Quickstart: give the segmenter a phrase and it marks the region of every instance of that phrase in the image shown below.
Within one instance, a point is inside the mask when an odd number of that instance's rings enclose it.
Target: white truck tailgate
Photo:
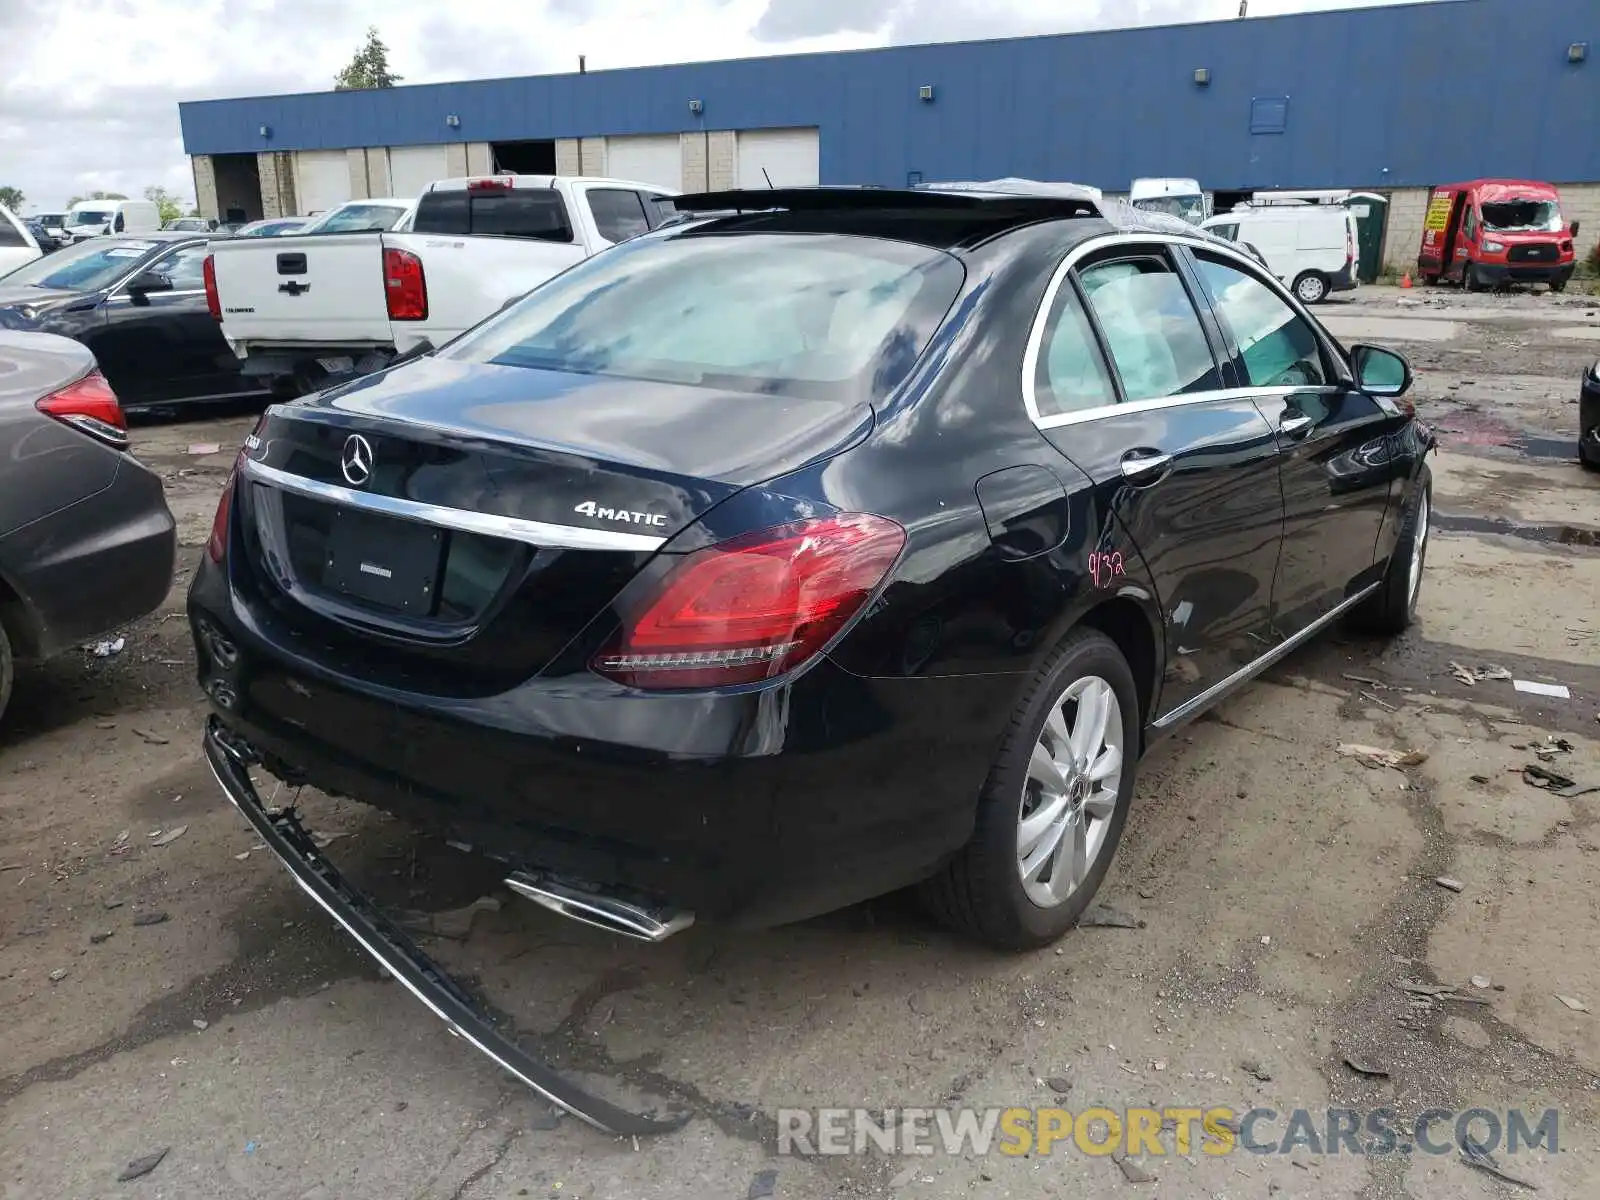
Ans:
[[[497,312],[507,300],[519,297],[539,284],[587,257],[582,245],[484,236],[465,237],[420,233],[398,234],[383,234],[384,246],[410,251],[422,261],[428,300],[429,319],[422,321],[397,321],[390,327],[397,352],[404,353],[425,338],[436,347]]]
[[[211,246],[224,335],[233,346],[314,343],[349,346],[389,344],[391,333],[383,272],[383,242],[378,232],[214,241]]]

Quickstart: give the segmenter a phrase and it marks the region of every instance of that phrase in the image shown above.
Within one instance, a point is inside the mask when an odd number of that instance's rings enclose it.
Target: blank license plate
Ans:
[[[443,533],[438,528],[337,507],[334,511],[328,542],[328,562],[323,576],[325,588],[407,615],[426,616],[434,611],[443,556]]]

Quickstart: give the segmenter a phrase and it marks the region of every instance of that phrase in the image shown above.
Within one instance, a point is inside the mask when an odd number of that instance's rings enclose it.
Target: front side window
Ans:
[[[1218,237],[1230,241],[1237,241],[1240,227],[1236,221],[1207,227],[1209,232]]]
[[[204,288],[203,265],[207,250],[205,243],[182,248],[156,261],[148,270],[165,277],[171,282],[173,291],[198,291]]]
[[[109,209],[90,209],[74,211],[67,217],[67,228],[77,228],[107,225],[113,218],[115,210]]]
[[[946,253],[899,242],[851,236],[770,234],[721,235],[688,231],[633,240],[564,272],[441,352],[442,358],[777,395],[866,400],[884,395],[905,377],[947,312],[965,278],[960,262]]]
[[[1216,390],[1220,385],[1220,376],[1202,326],[1182,280],[1166,257],[1153,254],[1098,263],[1082,271],[1081,284],[1102,330],[1129,401],[1163,398],[1183,394]]]
[[[1463,236],[1470,241],[1475,238],[1477,233],[1477,225],[1476,210],[1470,199],[1466,205],[1463,221]]]
[[[1290,305],[1265,284],[1239,268],[1202,253],[1196,253],[1197,268],[1217,312],[1238,345],[1248,384],[1253,387],[1320,386],[1329,382],[1318,340],[1310,325],[1292,309]]]
[[[599,235],[612,243],[620,242],[648,231],[649,227],[643,204],[638,193],[630,190],[594,188],[586,193]]]
[[[1089,321],[1075,287],[1067,279],[1058,290],[1045,330],[1034,380],[1035,405],[1041,418],[1115,404],[1117,396]]]

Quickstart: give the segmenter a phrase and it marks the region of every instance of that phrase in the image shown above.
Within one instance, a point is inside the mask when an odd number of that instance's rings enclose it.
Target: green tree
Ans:
[[[84,200],[123,200],[128,198],[124,194],[99,190],[95,190],[83,196],[75,196],[69,199],[67,206],[69,209],[74,205]]]
[[[184,213],[183,205],[163,187],[155,184],[144,189],[144,198],[157,205],[162,223],[182,217]]]
[[[20,212],[25,200],[24,194],[19,188],[9,186],[0,186],[0,205],[5,207],[15,212]]]
[[[335,90],[357,90],[394,87],[403,77],[391,73],[389,66],[386,47],[379,35],[377,27],[373,26],[367,30],[365,42],[349,63],[335,78]]]

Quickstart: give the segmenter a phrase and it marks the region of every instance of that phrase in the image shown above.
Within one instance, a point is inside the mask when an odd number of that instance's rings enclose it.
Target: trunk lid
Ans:
[[[246,562],[231,573],[242,604],[267,604],[300,635],[313,635],[325,650],[323,666],[381,683],[436,694],[482,694],[511,686],[544,669],[610,602],[662,543],[739,490],[839,452],[870,428],[871,406],[733,393],[694,387],[425,358],[298,403],[271,408],[248,444],[236,498],[236,545]]]
[[[227,239],[211,245],[224,334],[232,341],[265,345],[324,344],[331,346],[388,345],[392,340],[383,274],[382,235],[371,232],[257,239]]]

